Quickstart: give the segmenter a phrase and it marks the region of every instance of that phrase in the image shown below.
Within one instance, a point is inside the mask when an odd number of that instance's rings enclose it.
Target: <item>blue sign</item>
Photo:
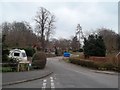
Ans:
[[[70,53],[66,52],[64,52],[64,57],[70,57]]]

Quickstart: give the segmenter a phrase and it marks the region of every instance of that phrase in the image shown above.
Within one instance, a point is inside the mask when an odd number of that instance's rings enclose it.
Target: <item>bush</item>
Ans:
[[[8,57],[9,53],[9,50],[7,49],[2,49],[2,62],[6,62],[10,59]]]
[[[115,65],[114,63],[108,62],[100,63],[95,61],[87,60],[82,60],[78,58],[70,58],[69,61],[74,64],[80,65],[86,67],[97,69],[102,70],[107,70],[116,71],[120,72],[120,65]]]
[[[7,49],[2,49],[2,55],[9,55],[9,50]]]
[[[111,63],[107,63],[109,62],[103,64],[99,64],[99,69],[104,70],[114,70],[115,68],[115,66]]]
[[[34,69],[41,69],[45,68],[46,62],[46,54],[43,52],[36,52],[33,56],[32,61],[32,65]]]
[[[0,71],[5,72],[12,72],[13,71],[11,67],[2,67],[2,70]]]
[[[5,68],[4,72],[6,70],[6,72],[8,71],[9,72],[9,69],[8,68],[10,68],[10,71],[13,71],[14,72],[14,71],[17,71],[17,65],[18,65],[18,61],[15,58],[8,58],[8,61],[7,62],[2,62],[2,67]],[[6,69],[7,69],[7,70]]]
[[[93,61],[87,60],[81,60],[78,58],[71,58],[68,60],[72,63],[86,67],[97,68],[98,68],[98,64],[97,66]]]
[[[23,49],[25,50],[28,57],[32,57],[34,55],[35,51],[35,49],[33,48],[27,48]]]

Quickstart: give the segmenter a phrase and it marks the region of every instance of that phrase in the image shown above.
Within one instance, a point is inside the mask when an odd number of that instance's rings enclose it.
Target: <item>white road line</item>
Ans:
[[[51,80],[53,80],[53,77],[50,77]]]
[[[55,87],[54,83],[51,83],[51,88],[55,88]]]
[[[51,83],[55,82],[53,81],[55,80],[51,79]]]
[[[42,81],[44,82],[44,83],[48,81],[46,79]]]
[[[51,85],[51,89],[54,89],[55,87],[54,81],[52,76],[51,78],[50,76]]]
[[[47,80],[45,80],[47,79],[43,80],[42,90],[46,90],[45,89],[47,85]]]

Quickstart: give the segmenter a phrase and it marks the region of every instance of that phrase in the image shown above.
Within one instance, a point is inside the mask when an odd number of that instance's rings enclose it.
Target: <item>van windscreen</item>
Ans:
[[[14,56],[19,56],[21,54],[19,53],[14,53]]]

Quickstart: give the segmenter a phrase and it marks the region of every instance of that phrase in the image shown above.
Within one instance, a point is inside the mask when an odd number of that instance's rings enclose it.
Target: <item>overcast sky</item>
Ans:
[[[117,0],[114,2],[106,2],[98,2],[98,0],[94,2],[95,1],[89,2],[81,2],[76,1],[68,2],[47,2],[34,2],[30,0],[30,2],[1,2],[0,5],[0,17],[3,17],[1,18],[0,19],[0,23],[7,21],[7,22],[20,21],[25,21],[29,22],[34,28],[35,21],[33,20],[39,7],[44,7],[56,16],[56,28],[54,37],[57,38],[69,38],[74,35],[75,35],[75,31],[78,23],[79,24],[83,27],[82,28],[83,32],[91,31],[92,30],[96,30],[97,28],[101,28],[103,27],[111,29],[118,33],[118,4]]]

